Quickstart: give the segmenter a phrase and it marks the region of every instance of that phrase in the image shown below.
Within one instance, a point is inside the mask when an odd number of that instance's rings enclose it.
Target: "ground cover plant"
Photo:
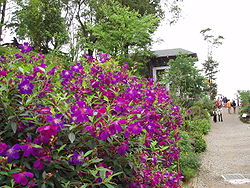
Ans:
[[[239,111],[240,119],[242,122],[246,123],[250,123],[250,90],[245,90],[247,91],[239,91],[241,103],[241,107]]]
[[[181,150],[180,155],[180,165],[184,178],[183,180],[186,184],[191,178],[195,177],[197,171],[198,171],[201,164],[200,154],[206,150],[207,146],[206,142],[203,135],[207,135],[211,128],[210,113],[209,113],[214,107],[213,101],[210,100],[206,97],[204,97],[192,104],[188,109],[182,107],[183,121],[183,125],[180,131],[180,135],[182,139],[179,142],[179,146]]]
[[[0,176],[0,187],[95,187],[168,187],[172,188],[179,187],[179,183],[182,177],[178,162],[180,153],[177,143],[180,138],[178,129],[182,123],[182,118],[178,107],[173,104],[166,90],[150,80],[135,78],[130,72],[126,63],[120,66],[106,54],[101,54],[97,60],[87,54],[80,62],[62,64],[55,58],[46,58],[43,54],[30,52],[32,48],[27,42],[20,46],[20,51],[13,53],[12,49],[1,49],[2,53],[0,60]]]

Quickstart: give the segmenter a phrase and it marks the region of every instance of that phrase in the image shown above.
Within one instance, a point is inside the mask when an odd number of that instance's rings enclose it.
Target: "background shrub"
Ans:
[[[183,173],[184,179],[184,181],[186,181],[195,176],[198,169],[201,165],[201,161],[199,155],[197,153],[193,152],[188,152],[190,153],[182,153],[181,156],[180,160],[181,168]]]
[[[241,107],[239,111],[240,119],[242,122],[246,123],[250,123],[250,92],[249,90],[247,91],[239,91],[241,102]],[[248,114],[248,116],[246,117],[242,117],[243,114]]]
[[[203,119],[205,118],[201,119],[199,119],[201,118],[197,119],[186,121],[187,125],[186,127],[187,131],[192,132],[196,132],[203,135],[209,134],[208,133],[211,128],[210,120],[208,119]]]

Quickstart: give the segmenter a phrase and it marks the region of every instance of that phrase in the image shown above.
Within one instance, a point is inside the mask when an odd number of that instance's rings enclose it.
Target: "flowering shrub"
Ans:
[[[84,60],[70,65],[62,65],[58,62],[47,59],[41,54],[32,54],[31,49],[27,43],[21,47],[21,51],[13,55],[1,56],[0,73],[0,140],[0,186],[31,187],[37,186],[42,187],[114,187],[118,185],[124,187],[178,187],[182,175],[178,168],[179,150],[177,146],[178,137],[178,128],[181,124],[181,118],[178,107],[173,105],[166,90],[155,83],[151,80],[141,79],[131,76],[126,63],[121,67],[106,54],[102,54],[99,60],[87,55]]]

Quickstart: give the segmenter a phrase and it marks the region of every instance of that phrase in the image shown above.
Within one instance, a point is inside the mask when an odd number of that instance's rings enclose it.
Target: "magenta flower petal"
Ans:
[[[30,81],[26,80],[23,81],[18,85],[19,91],[21,94],[32,94],[32,89],[33,91],[34,86]]]
[[[28,182],[27,176],[28,177],[32,177],[30,178],[34,177],[34,174],[30,172],[19,172],[21,173],[16,173],[12,174],[13,178],[14,178],[14,182],[17,183],[22,184],[24,187]]]
[[[8,145],[2,142],[0,142],[0,156],[4,155],[8,148]]]
[[[32,178],[34,177],[34,174],[30,172],[23,172],[24,175]]]
[[[30,47],[28,42],[24,42],[24,44],[22,45],[17,46],[20,48],[22,53],[27,53],[31,51],[32,50],[32,46],[31,45]]]
[[[44,167],[44,165],[42,161],[40,160],[36,160],[33,164],[33,166],[39,170],[42,170]]]

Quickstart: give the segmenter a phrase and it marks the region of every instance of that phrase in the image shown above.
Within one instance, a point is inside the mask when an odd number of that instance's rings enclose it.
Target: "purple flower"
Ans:
[[[91,73],[89,74],[96,74],[102,72],[102,67],[98,66],[93,66],[91,69]]]
[[[142,129],[142,127],[137,123],[133,123],[128,125],[128,130],[133,134],[137,135],[141,133]]]
[[[49,71],[48,72],[49,75],[54,75],[57,68],[57,66],[55,66]]]
[[[3,55],[1,55],[0,58],[0,62],[2,62],[6,61],[6,57]]]
[[[19,91],[21,94],[31,94],[34,87],[34,86],[30,81],[26,80],[23,81],[18,85]]]
[[[13,147],[7,150],[5,155],[8,157],[8,162],[12,161],[14,159],[19,159],[20,157],[19,151],[20,149],[20,145],[19,144],[15,144]]]
[[[56,113],[55,118],[51,116],[46,116],[46,120],[49,122],[50,122],[54,125],[62,127],[64,124],[61,120],[61,119],[63,115],[60,113],[58,114],[57,115]]]
[[[14,178],[14,182],[17,183],[22,184],[24,186],[28,183],[28,179],[27,177],[33,178],[34,176],[34,174],[30,172],[19,172],[21,173],[16,173],[12,174],[13,178]]]
[[[107,62],[110,58],[109,59],[109,54],[100,54],[100,59],[98,60],[102,63],[103,63]]]
[[[126,151],[130,148],[129,147],[127,143],[124,143],[117,148],[117,152],[121,155],[125,155]]]
[[[39,112],[39,114],[48,114],[52,115],[53,114],[49,111],[52,109],[49,108],[43,107],[38,110]]]
[[[60,76],[61,78],[66,79],[71,78],[72,74],[71,70],[63,70],[60,74]]]
[[[2,77],[7,76],[7,72],[3,70],[2,72],[0,69],[0,77]]]
[[[53,158],[49,155],[44,155],[46,156],[39,157],[33,164],[33,166],[39,170],[42,170],[44,168],[44,164],[46,163],[50,163],[52,159]]]
[[[28,188],[31,188],[36,186],[38,185],[34,182],[29,182],[28,184]]]
[[[24,42],[24,44],[22,45],[17,46],[20,48],[22,53],[27,53],[31,51],[32,50],[32,46],[29,46],[28,42]]]
[[[49,125],[47,126],[42,126],[37,128],[37,131],[41,133],[40,134],[48,138],[49,137],[54,136],[56,135],[59,128],[58,126],[54,125]]]
[[[84,56],[88,61],[92,62],[96,61],[95,60],[91,55],[87,54]]]
[[[122,68],[125,70],[129,68],[128,63],[126,62],[124,62]]]
[[[9,146],[6,144],[2,142],[0,142],[0,156],[4,155],[7,150]]]
[[[99,135],[99,139],[105,141],[106,141],[109,136],[109,134],[105,131],[101,131]]]
[[[80,62],[77,62],[76,65],[71,65],[72,68],[70,69],[75,72],[80,72],[81,68],[82,69],[84,68],[82,67]]]
[[[84,163],[84,156],[83,158],[84,153],[85,152],[81,151],[80,154],[76,152],[73,153],[73,157],[72,155],[69,159],[69,163],[75,165],[81,164],[80,165]]]
[[[44,167],[44,165],[42,161],[40,160],[36,160],[33,164],[33,166],[39,170],[42,170]]]
[[[72,120],[78,123],[80,123],[85,121],[89,121],[89,119],[86,113],[84,113],[80,110],[76,110],[70,115],[72,116]]]
[[[38,149],[33,146],[35,145],[31,143],[27,143],[25,144],[20,146],[20,147],[23,152],[23,156],[26,157],[30,157],[31,153],[32,155],[36,154],[35,150]]]

